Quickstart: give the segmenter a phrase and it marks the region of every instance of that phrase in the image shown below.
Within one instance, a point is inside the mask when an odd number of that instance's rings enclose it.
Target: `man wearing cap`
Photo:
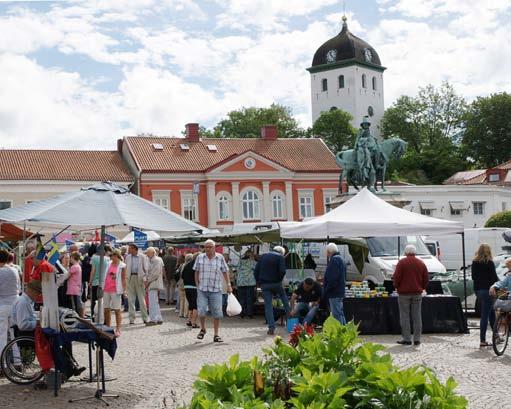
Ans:
[[[10,321],[11,319],[11,326],[15,327],[16,336],[28,334],[33,335],[33,331],[35,330],[37,322],[37,316],[34,308],[34,304],[41,295],[41,285],[40,281],[32,280],[27,284],[26,284],[24,293],[19,297],[17,299],[12,306]]]
[[[286,315],[290,314],[290,305],[285,291],[282,282],[286,273],[285,259],[284,258],[285,249],[280,246],[275,246],[272,251],[262,255],[255,267],[254,274],[255,272],[256,281],[262,290],[263,294],[265,311],[265,316],[268,326],[268,335],[274,335],[275,327],[275,320],[273,310],[273,296],[277,296],[282,301]]]
[[[128,253],[125,260],[126,268],[126,275],[128,291],[129,319],[130,324],[135,324],[136,311],[135,304],[137,297],[139,302],[141,314],[144,323],[148,323],[148,313],[145,299],[147,278],[149,263],[147,256],[140,252],[138,246],[134,244],[130,244],[128,248]]]

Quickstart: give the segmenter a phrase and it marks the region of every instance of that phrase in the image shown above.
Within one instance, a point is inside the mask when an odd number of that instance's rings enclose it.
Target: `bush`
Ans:
[[[322,334],[301,333],[296,348],[277,337],[273,347],[265,349],[265,360],[261,361],[255,356],[251,361],[241,362],[236,354],[226,364],[206,365],[202,368],[194,385],[195,392],[188,409],[246,408],[255,409],[285,409],[289,408],[306,409],[375,408],[399,409],[403,408],[426,409],[462,409],[467,407],[467,400],[455,393],[456,383],[451,377],[444,384],[439,381],[432,371],[421,365],[402,370],[393,365],[390,354],[383,353],[384,347],[373,343],[363,343],[358,336],[358,329],[352,322],[343,327],[331,316],[325,323]]]
[[[493,215],[486,221],[485,226],[486,227],[507,227],[511,228],[511,211],[504,211],[502,212],[498,212]]]

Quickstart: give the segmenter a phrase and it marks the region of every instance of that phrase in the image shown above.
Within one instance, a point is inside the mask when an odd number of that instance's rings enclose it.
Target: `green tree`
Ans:
[[[300,127],[297,120],[292,116],[292,112],[290,108],[279,104],[272,104],[269,108],[245,107],[229,112],[226,118],[222,120],[215,126],[213,134],[217,137],[228,138],[254,138],[260,136],[260,130],[263,125],[276,125],[278,129],[278,135],[282,138],[289,138],[302,137],[306,136],[306,131]]]
[[[319,137],[322,139],[332,152],[336,153],[348,147],[352,148],[355,140],[356,130],[349,122],[353,119],[350,113],[337,109],[331,111],[323,112],[315,122],[312,128],[312,135]]]
[[[385,111],[382,121],[382,130],[385,138],[396,135],[409,142],[408,151],[400,161],[394,161],[391,165],[390,170],[394,177],[400,178],[412,183],[441,183],[455,172],[466,169],[468,163],[464,160],[460,144],[460,138],[466,111],[466,104],[463,98],[457,95],[450,83],[444,82],[438,89],[431,85],[420,88],[417,97],[402,96],[389,108]]]
[[[486,221],[485,226],[485,227],[489,228],[490,227],[506,227],[511,228],[511,211],[503,211],[494,214]]]
[[[505,92],[497,94],[493,94],[488,97],[479,97],[471,104],[466,115],[466,127],[463,138],[463,144],[466,155],[474,159],[479,166],[484,167],[493,167],[510,159],[511,155],[511,95]]]

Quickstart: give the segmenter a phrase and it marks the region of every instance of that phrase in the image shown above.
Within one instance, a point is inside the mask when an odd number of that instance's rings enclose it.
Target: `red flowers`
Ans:
[[[295,347],[296,347],[301,339],[305,339],[313,336],[314,334],[314,330],[315,326],[314,325],[304,324],[303,326],[299,325],[295,325],[292,332],[290,333],[289,340],[288,339],[289,344]]]

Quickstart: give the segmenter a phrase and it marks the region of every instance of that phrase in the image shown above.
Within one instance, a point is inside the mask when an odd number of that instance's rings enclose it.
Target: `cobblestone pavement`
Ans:
[[[227,318],[222,323],[221,333],[225,340],[224,344],[213,344],[211,329],[202,342],[196,339],[197,330],[190,330],[185,325],[185,320],[178,318],[175,312],[168,307],[163,309],[165,322],[162,326],[146,327],[141,324],[125,325],[119,342],[116,358],[113,362],[106,358],[107,375],[116,379],[107,383],[107,392],[118,394],[119,399],[108,399],[112,408],[135,409],[172,408],[190,399],[192,393],[191,386],[200,367],[206,363],[222,362],[233,353],[239,353],[243,360],[261,352],[261,346],[271,343],[261,318],[242,320],[238,318]],[[452,375],[459,383],[458,391],[469,399],[471,408],[511,408],[506,389],[506,381],[511,378],[511,351],[498,359],[491,349],[478,350],[478,331],[474,329],[470,335],[434,335],[424,336],[422,345],[418,348],[395,345],[396,336],[372,336],[365,339],[385,345],[399,365],[425,364],[434,369],[443,380]],[[35,391],[31,388],[10,384],[6,379],[0,379],[0,407],[21,409],[48,408],[100,408],[104,407],[97,399],[69,404],[68,399],[94,395],[95,385],[84,382],[70,382],[63,386],[58,397],[54,398],[51,391]],[[74,347],[75,355],[82,364],[87,362],[87,347],[78,344]],[[282,326],[276,332],[285,335],[285,330]]]

